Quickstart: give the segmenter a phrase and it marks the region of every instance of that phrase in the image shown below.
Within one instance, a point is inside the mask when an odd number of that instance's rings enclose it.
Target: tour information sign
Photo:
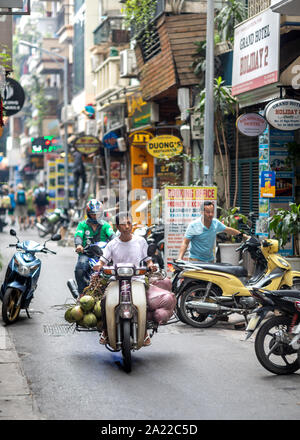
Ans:
[[[165,208],[164,213],[165,235],[165,250],[164,261],[166,270],[169,272],[169,265],[173,260],[178,258],[179,251],[183,240],[185,231],[188,225],[194,220],[198,219],[201,215],[202,205],[204,201],[209,200],[213,202],[216,210],[217,200],[217,187],[198,187],[170,186],[165,188]],[[188,258],[188,252],[186,252],[184,260]]]

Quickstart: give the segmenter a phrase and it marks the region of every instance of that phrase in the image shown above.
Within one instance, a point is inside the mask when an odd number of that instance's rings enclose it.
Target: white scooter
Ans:
[[[144,345],[144,341],[146,329],[151,328],[153,332],[157,330],[158,324],[151,322],[147,322],[147,309],[145,283],[131,279],[134,277],[145,275],[147,271],[147,267],[136,267],[131,263],[120,263],[114,266],[103,266],[103,274],[113,276],[114,280],[110,282],[106,289],[106,303],[105,308],[107,324],[107,330],[109,343],[105,347],[111,351],[122,351],[123,363],[124,370],[129,373],[132,367],[131,362],[131,351],[138,350]],[[155,252],[156,248],[156,244],[150,244],[148,248],[148,256],[152,256]]]

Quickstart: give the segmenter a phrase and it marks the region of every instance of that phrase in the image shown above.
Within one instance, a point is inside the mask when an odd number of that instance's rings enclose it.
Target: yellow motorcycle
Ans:
[[[257,305],[256,301],[249,291],[250,287],[265,288],[269,290],[292,289],[300,290],[300,272],[292,270],[291,266],[285,258],[278,254],[278,240],[266,239],[261,242],[254,235],[247,240],[235,251],[249,252],[255,264],[254,274],[249,279],[247,271],[243,266],[234,266],[229,264],[211,263],[198,263],[179,266],[178,261],[174,261],[174,269],[181,267],[181,272],[176,274],[176,288],[172,290],[176,295],[178,316],[182,321],[194,327],[205,328],[213,326],[221,319],[233,313],[238,313],[244,316],[247,324],[247,315],[252,312]]]

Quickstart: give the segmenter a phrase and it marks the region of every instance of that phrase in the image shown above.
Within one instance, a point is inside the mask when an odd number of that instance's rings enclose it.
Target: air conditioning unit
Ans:
[[[61,116],[61,120],[62,122],[73,121],[75,116],[75,113],[72,105],[68,105],[67,107],[67,111],[65,110],[65,106],[62,107]]]
[[[123,78],[132,78],[137,76],[136,73],[137,65],[135,53],[134,49],[126,49],[122,51],[120,51],[120,77]]]

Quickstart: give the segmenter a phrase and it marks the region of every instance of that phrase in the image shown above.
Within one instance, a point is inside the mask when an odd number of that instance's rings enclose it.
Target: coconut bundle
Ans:
[[[101,301],[95,297],[91,295],[86,294],[81,297],[78,304],[68,309],[65,313],[65,320],[70,323],[76,323],[80,326],[87,328],[94,328],[100,331],[102,330],[101,307]]]

